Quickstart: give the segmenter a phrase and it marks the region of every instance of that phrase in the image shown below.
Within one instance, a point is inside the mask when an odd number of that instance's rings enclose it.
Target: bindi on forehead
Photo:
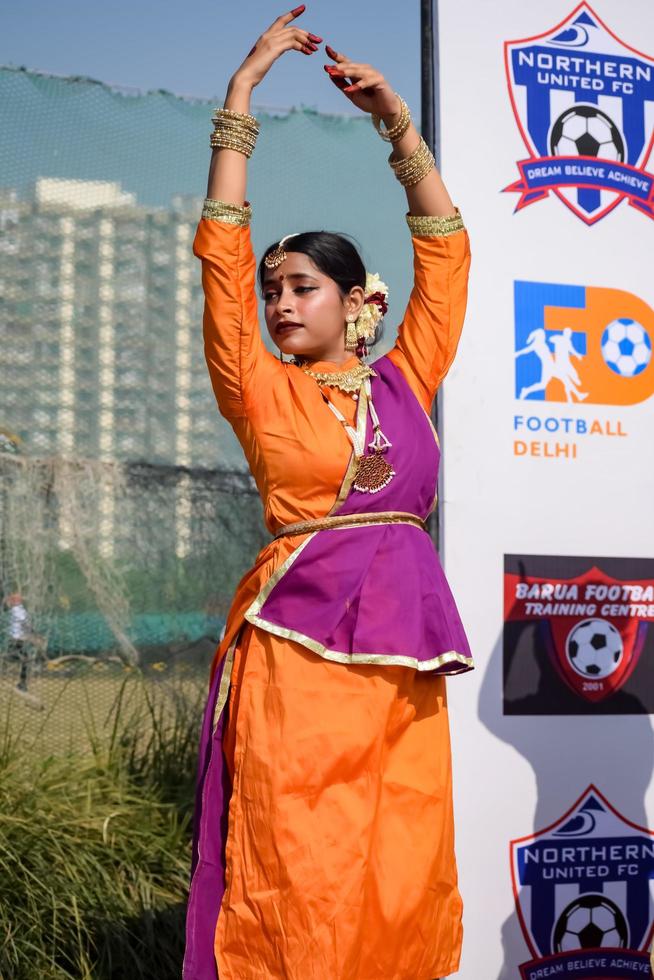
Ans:
[[[281,273],[277,276],[267,277],[263,285],[272,284],[278,282],[282,282],[285,278],[289,280],[304,279],[310,279],[313,281],[318,282],[319,280],[314,276],[309,273],[289,273],[287,274]]]

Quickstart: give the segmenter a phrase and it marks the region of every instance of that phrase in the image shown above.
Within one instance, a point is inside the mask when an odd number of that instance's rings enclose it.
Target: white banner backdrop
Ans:
[[[442,0],[439,5],[442,171],[470,231],[473,256],[469,309],[458,356],[442,393],[444,563],[476,656],[477,672],[449,682],[454,758],[457,845],[465,924],[461,980],[538,980],[542,977],[613,978],[648,976],[654,866],[654,799],[652,787],[654,683],[654,156],[654,10],[651,0],[599,0],[591,6],[558,0],[491,3]]]

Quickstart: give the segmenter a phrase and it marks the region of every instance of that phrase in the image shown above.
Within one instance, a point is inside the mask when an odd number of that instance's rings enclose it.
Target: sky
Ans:
[[[82,75],[107,83],[144,90],[163,89],[180,95],[222,100],[230,77],[260,35],[285,8],[270,0],[184,0],[112,0],[109,4],[94,0],[17,0],[3,5],[0,17],[0,63],[64,75]],[[313,0],[297,22],[355,60],[376,66],[419,116],[420,92],[419,36],[420,0]],[[328,60],[322,48],[310,58],[298,52],[288,52],[279,60],[254,92],[253,105],[283,108],[306,106],[330,113],[358,114],[358,110],[333,86],[322,67]]]

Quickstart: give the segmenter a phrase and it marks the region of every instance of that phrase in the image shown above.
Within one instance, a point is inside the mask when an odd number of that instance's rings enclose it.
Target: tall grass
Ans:
[[[199,720],[205,684],[188,684],[172,690],[132,674],[116,682],[114,701],[107,716],[99,719],[92,710],[86,712],[84,743],[56,755],[29,750],[6,718],[0,718],[0,979],[5,980],[178,980],[181,974],[185,906],[190,860],[191,813]]]

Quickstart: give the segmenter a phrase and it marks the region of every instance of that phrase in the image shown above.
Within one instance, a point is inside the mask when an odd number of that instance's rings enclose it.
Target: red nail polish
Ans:
[[[328,56],[334,59],[335,59],[337,55],[337,51],[336,53],[333,48],[326,44],[325,49]]]
[[[248,58],[250,56],[256,51],[257,45],[254,45],[248,54]]]
[[[308,42],[306,46],[311,50],[314,52],[318,50],[318,47],[314,44],[310,42]]]
[[[293,16],[297,16],[303,11],[304,11],[306,5],[302,4],[291,11],[291,12]]]
[[[309,32],[308,36],[311,41],[316,43],[320,43],[324,40],[322,38],[315,35]]]

